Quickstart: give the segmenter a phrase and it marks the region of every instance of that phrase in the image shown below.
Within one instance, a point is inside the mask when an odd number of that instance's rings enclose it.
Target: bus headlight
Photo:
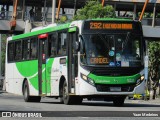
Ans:
[[[94,86],[95,84],[93,80],[89,78],[85,75],[81,73],[81,78],[85,81]]]
[[[87,81],[87,76],[81,73],[81,78],[86,81]]]
[[[144,78],[144,75],[143,75],[137,80],[136,85],[136,86],[143,82]]]

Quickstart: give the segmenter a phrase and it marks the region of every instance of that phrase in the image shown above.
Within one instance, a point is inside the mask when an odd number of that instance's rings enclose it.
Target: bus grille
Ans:
[[[100,76],[105,76],[103,75],[112,76],[128,76],[138,74],[140,72],[141,68],[103,68],[99,69],[94,69],[90,72],[93,74]]]
[[[106,85],[100,84],[96,84],[96,88],[98,92],[131,92],[135,89],[133,88],[137,85],[133,84],[121,85]],[[121,91],[111,91],[110,88],[112,87],[120,87],[121,89]]]

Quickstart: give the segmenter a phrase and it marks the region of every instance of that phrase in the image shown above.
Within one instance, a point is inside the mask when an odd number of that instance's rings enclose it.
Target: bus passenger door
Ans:
[[[39,38],[38,43],[39,48],[38,53],[38,80],[39,90],[39,94],[40,96],[48,94],[47,93],[47,88],[46,73],[46,62],[47,44],[48,34],[41,34],[43,35],[39,35],[38,38]]]
[[[70,93],[74,94],[75,92],[75,80],[78,75],[78,53],[75,49],[75,45],[77,40],[78,40],[78,32],[76,31],[77,32],[73,32],[69,33],[69,37],[68,42],[69,40],[68,45],[68,89],[69,93]]]

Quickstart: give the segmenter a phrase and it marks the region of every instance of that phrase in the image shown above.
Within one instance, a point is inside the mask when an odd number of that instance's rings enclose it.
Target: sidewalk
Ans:
[[[145,103],[149,104],[147,103],[154,104],[152,103],[156,104],[160,104],[160,98],[156,98],[155,100],[151,99],[152,100],[131,100],[132,103],[142,103],[147,104]]]

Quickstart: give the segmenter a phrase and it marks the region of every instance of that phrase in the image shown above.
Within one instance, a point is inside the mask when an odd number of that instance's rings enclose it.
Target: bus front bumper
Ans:
[[[134,87],[132,91],[122,91],[118,90],[120,88],[114,88],[117,89],[117,91],[98,91],[96,87],[82,80],[80,85],[79,88],[79,95],[129,95],[140,94],[144,94],[145,90],[145,81],[144,81],[140,84],[138,86]]]

